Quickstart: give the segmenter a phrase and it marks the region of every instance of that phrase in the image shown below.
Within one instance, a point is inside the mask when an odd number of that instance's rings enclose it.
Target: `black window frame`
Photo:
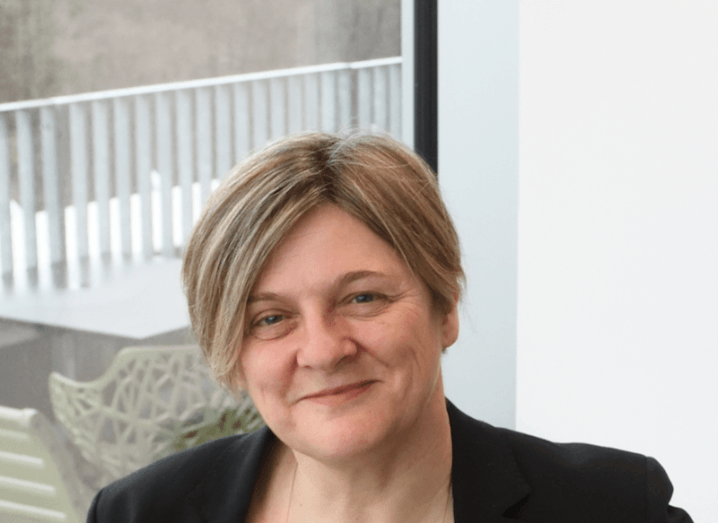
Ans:
[[[414,149],[438,174],[438,15],[437,0],[414,0],[414,141]]]

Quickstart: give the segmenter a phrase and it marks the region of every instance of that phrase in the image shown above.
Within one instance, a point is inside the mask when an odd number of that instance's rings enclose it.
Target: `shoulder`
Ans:
[[[633,452],[582,443],[559,443],[507,429],[495,427],[467,416],[451,405],[452,430],[456,429],[456,437],[452,436],[462,455],[482,456],[485,464],[491,462],[494,469],[512,472],[503,474],[504,485],[521,484],[524,489],[505,506],[505,515],[527,520],[602,522],[691,522],[686,513],[669,505],[673,488],[665,471],[655,459]]]
[[[643,455],[616,449],[581,443],[556,443],[540,438],[506,429],[495,429],[503,440],[510,448],[522,473],[532,487],[554,492],[570,492],[573,497],[582,493],[592,496],[608,495],[615,500],[645,485],[647,468],[647,458]]]
[[[617,483],[622,484],[627,482],[640,481],[645,474],[646,456],[635,453],[612,448],[582,443],[557,443],[523,433],[501,428],[493,428],[512,451],[523,473],[530,478],[553,477],[574,485],[579,481]]]
[[[239,445],[246,436],[242,435],[218,439],[171,455],[161,459],[109,485],[104,489],[107,494],[137,491],[141,487],[164,487],[164,490],[171,485],[175,489],[191,489],[207,475],[215,466],[217,461],[222,459],[223,454],[231,453]],[[152,495],[157,495],[156,490]]]
[[[271,433],[261,430],[251,434],[232,436],[209,442],[164,458],[117,481],[102,489],[94,499],[88,515],[88,522],[137,521],[135,522],[193,521],[192,513],[201,513],[214,497],[223,497],[221,491],[233,491],[241,509],[242,499],[251,496],[255,476]]]
[[[586,520],[607,521],[607,517],[629,521],[690,521],[688,516],[668,505],[673,491],[672,485],[663,467],[654,459],[638,453],[583,443],[556,443],[540,438],[506,429],[495,429],[510,448],[520,469],[534,492],[515,511],[524,514],[546,511],[559,512],[567,515],[584,513]]]

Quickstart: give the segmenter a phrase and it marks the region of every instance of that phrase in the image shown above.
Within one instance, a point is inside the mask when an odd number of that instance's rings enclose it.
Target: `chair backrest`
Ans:
[[[148,464],[171,451],[174,436],[184,427],[205,423],[219,413],[230,409],[251,414],[245,419],[252,419],[254,424],[261,424],[251,399],[245,395],[239,401],[213,381],[197,346],[127,347],[118,353],[106,373],[95,381],[83,383],[52,373],[49,379],[50,397],[56,418],[67,429],[70,438],[79,449],[84,458],[101,471],[98,487],[124,476]],[[257,427],[239,427],[236,432],[249,432]]]
[[[79,523],[84,520],[93,493],[80,482],[75,473],[72,461],[63,448],[53,428],[43,414],[33,409],[18,409],[0,406],[0,522],[26,523],[33,522],[56,522]]]

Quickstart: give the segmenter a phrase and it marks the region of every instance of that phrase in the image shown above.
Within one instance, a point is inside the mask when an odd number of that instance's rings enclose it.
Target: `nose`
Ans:
[[[333,370],[342,362],[350,359],[357,354],[357,346],[350,336],[345,322],[342,318],[330,313],[320,313],[305,315],[303,328],[305,332],[297,352],[297,364],[301,367],[312,368],[327,371]]]

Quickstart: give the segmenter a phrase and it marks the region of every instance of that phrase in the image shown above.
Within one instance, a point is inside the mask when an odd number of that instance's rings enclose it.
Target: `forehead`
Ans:
[[[373,232],[360,220],[333,204],[324,204],[311,211],[298,222],[281,241],[270,256],[256,281],[252,293],[281,291],[285,287],[294,287],[298,285],[316,285],[342,276],[347,273],[361,271],[373,271],[400,277],[410,277],[409,269],[393,248]]]

